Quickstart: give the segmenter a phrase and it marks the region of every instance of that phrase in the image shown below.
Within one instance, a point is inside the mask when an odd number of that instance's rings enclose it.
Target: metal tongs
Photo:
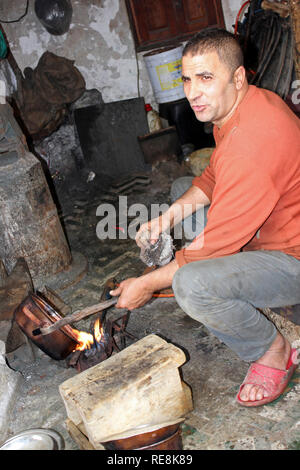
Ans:
[[[51,325],[50,326],[40,327],[32,331],[33,336],[46,335],[52,333],[60,328],[73,322],[78,321],[90,315],[97,313],[110,307],[111,306],[116,304],[118,300],[118,297],[114,297],[110,299],[96,304],[95,304],[84,309],[79,311],[77,311],[72,314],[65,317]]]

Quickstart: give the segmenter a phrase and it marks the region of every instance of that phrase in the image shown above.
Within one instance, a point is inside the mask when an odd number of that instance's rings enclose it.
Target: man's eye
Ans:
[[[206,75],[208,76],[205,75],[201,77],[203,78],[202,79],[205,81],[207,81],[211,79],[211,76]]]

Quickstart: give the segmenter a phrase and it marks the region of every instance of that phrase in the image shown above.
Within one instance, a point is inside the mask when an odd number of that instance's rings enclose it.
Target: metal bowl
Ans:
[[[14,436],[6,441],[0,448],[0,450],[64,450],[64,441],[61,435],[54,430],[48,429],[36,428],[38,429],[30,429],[22,432]]]

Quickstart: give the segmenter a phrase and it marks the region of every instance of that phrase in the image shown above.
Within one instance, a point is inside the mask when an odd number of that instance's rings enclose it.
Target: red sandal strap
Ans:
[[[289,370],[293,364],[295,365],[297,358],[297,350],[292,348],[286,371],[270,367],[257,363],[252,363],[244,380],[240,388],[240,391],[244,385],[249,384],[253,385],[257,385],[263,388],[267,391],[269,395],[273,395],[281,389],[281,388],[286,386],[286,382],[289,377]]]

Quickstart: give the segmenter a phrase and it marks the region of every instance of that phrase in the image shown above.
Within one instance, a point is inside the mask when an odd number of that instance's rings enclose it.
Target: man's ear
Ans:
[[[233,80],[237,90],[240,91],[243,86],[245,82],[246,78],[246,72],[244,67],[243,66],[239,66],[234,73],[234,75]]]

